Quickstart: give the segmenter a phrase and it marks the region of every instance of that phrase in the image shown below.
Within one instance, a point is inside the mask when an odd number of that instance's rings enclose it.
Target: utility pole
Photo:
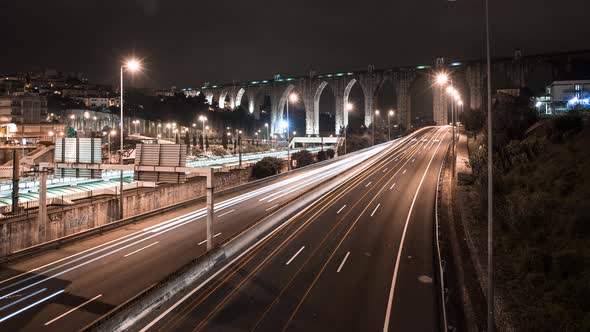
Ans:
[[[488,311],[487,320],[487,324],[488,332],[494,332],[494,284],[493,261],[493,177],[492,173],[493,169],[492,156],[493,158],[492,147],[492,122],[491,77],[490,31],[489,16],[489,0],[485,0],[485,7],[486,35],[487,77],[487,105],[488,109],[487,124],[488,138],[487,136],[488,162],[488,198],[487,202],[488,228],[488,288],[487,307]]]

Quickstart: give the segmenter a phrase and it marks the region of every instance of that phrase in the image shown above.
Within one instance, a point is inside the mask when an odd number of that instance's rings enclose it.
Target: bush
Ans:
[[[317,156],[318,163],[320,161],[322,161],[327,160],[328,158],[327,152],[324,150],[320,150],[322,151],[318,151]]]
[[[274,157],[266,157],[261,160],[255,164],[252,171],[255,178],[260,179],[274,175],[279,173],[282,165],[280,160]]]
[[[302,150],[298,152],[297,152],[292,155],[292,159],[297,161],[297,168],[303,167],[314,163],[314,159],[312,154],[307,150]]]
[[[329,159],[331,159],[335,157],[335,150],[333,149],[327,149],[326,152]]]
[[[218,146],[213,146],[208,150],[215,156],[223,156],[227,155],[227,151],[222,147]]]

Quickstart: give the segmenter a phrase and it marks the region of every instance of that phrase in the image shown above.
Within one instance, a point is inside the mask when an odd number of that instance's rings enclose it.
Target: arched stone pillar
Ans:
[[[225,107],[225,100],[228,94],[228,91],[224,90],[222,90],[220,94],[220,96],[218,102],[218,107],[222,109],[226,108]]]
[[[399,72],[394,75],[394,83],[397,88],[396,90],[397,96],[397,112],[396,116],[400,125],[405,129],[409,129],[411,126],[411,94],[410,90],[413,83],[416,77],[415,72]]]
[[[324,89],[328,84],[326,81],[322,81],[316,89],[313,95],[312,109],[308,112],[306,108],[306,133],[309,137],[309,135],[319,135],[319,110],[320,106],[319,104],[321,95]]]
[[[470,108],[473,109],[483,110],[483,96],[484,82],[485,76],[483,70],[483,66],[479,63],[468,66],[466,70],[466,78],[470,96]]]

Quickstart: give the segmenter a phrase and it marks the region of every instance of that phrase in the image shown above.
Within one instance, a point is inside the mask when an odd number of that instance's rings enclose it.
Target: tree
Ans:
[[[206,149],[209,149],[209,141],[208,136],[205,136],[205,145]]]
[[[280,160],[274,157],[265,157],[254,165],[252,170],[254,178],[261,179],[270,176],[275,175],[279,173],[282,165]]]
[[[314,163],[314,159],[312,154],[307,150],[302,150],[298,152],[297,152],[292,155],[292,159],[296,160],[297,164],[297,168],[302,167],[313,164]]]
[[[322,151],[318,151],[317,156],[317,160],[319,161],[323,161],[329,159],[328,155],[326,150],[320,150]]]
[[[228,148],[228,142],[227,135],[223,134],[225,135],[222,135],[222,145],[225,150],[229,149]]]
[[[193,145],[194,146],[196,147],[197,145],[197,138],[196,134],[193,134],[193,139],[192,137]]]
[[[175,142],[176,144],[180,144],[180,138],[179,133],[176,133],[175,138]]]
[[[68,125],[67,124],[66,131],[66,137],[70,138],[74,138],[77,137],[77,134],[76,130],[72,127]]]
[[[335,157],[335,150],[333,149],[327,149],[326,152],[327,152],[327,156],[331,159]]]
[[[203,135],[201,133],[199,136],[199,145],[200,149],[203,149],[204,147]]]
[[[184,144],[187,145],[188,148],[190,148],[190,138],[188,134],[189,133],[187,133],[184,138]]]

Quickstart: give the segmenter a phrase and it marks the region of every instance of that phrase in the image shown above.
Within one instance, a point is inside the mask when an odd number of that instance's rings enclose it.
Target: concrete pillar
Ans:
[[[446,92],[444,91],[444,87],[437,85],[433,86],[433,118],[434,122],[438,125],[446,125],[449,123],[448,118],[448,105],[446,97]]]
[[[347,112],[345,108],[344,98],[344,94],[336,94],[335,97],[336,114],[335,117],[335,134],[338,135],[343,134],[342,131],[348,124]]]
[[[48,221],[47,208],[47,170],[40,170],[39,175],[39,201],[37,226],[39,236],[38,243],[42,243],[46,241]]]
[[[372,88],[370,92],[365,94],[365,126],[369,127],[372,123],[373,113],[375,111],[374,106],[374,94],[372,90]]]
[[[213,231],[214,213],[214,200],[213,193],[214,195],[213,174],[213,168],[209,168],[206,176],[207,204],[207,221],[206,225],[207,251],[210,251],[213,247],[213,236],[214,229]]]
[[[397,87],[397,112],[398,123],[405,129],[409,129],[411,126],[411,86],[416,77],[415,73],[399,73],[394,79],[395,84]]]
[[[479,64],[474,64],[467,67],[466,72],[466,78],[469,92],[470,96],[470,103],[469,108],[474,109],[483,110],[483,102],[484,80],[485,76],[483,72],[483,67]]]

